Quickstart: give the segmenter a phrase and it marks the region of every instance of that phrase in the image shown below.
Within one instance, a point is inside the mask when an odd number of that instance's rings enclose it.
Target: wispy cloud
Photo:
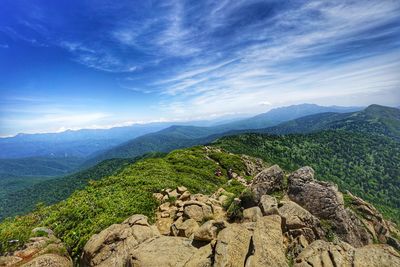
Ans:
[[[304,102],[315,102],[335,104],[348,103],[345,98],[352,98],[354,105],[364,105],[378,100],[385,104],[400,100],[399,92],[400,52],[400,2],[375,0],[361,1],[327,1],[323,0],[301,1],[251,0],[221,1],[208,0],[191,2],[178,0],[154,1],[122,1],[111,4],[104,2],[91,6],[81,1],[72,1],[76,7],[73,11],[58,10],[51,5],[37,9],[32,3],[32,14],[18,17],[16,25],[0,27],[0,32],[7,35],[5,46],[0,43],[0,48],[12,47],[12,43],[7,41],[19,40],[34,46],[44,45],[61,50],[74,62],[88,67],[109,78],[109,90],[124,100],[127,96],[132,97],[132,106],[145,99],[150,102],[149,109],[169,119],[201,118],[217,114],[256,113],[276,106]],[[383,95],[392,96],[384,100]]]

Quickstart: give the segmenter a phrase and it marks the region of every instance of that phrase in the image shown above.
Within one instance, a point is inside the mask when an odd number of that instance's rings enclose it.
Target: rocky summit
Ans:
[[[235,174],[228,184],[236,180],[247,187],[241,194],[235,195],[221,188],[211,195],[193,194],[185,187],[167,188],[152,195],[159,203],[153,224],[145,215],[135,214],[119,224],[114,224],[90,238],[84,247],[83,253],[78,264],[82,266],[139,266],[144,267],[165,266],[200,267],[224,267],[293,266],[299,267],[346,266],[362,267],[375,266],[400,266],[399,243],[398,237],[400,233],[394,224],[385,220],[382,216],[372,205],[349,193],[344,196],[334,184],[318,181],[314,178],[314,170],[307,166],[287,175],[279,166],[275,165],[259,172],[250,182]],[[63,246],[49,229],[35,229],[46,235],[31,240],[24,249],[0,258],[0,266],[72,266],[72,261],[64,251]]]

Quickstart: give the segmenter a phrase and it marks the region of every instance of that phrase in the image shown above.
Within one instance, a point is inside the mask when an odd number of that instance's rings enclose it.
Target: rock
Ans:
[[[256,202],[260,201],[262,195],[269,194],[283,189],[283,185],[284,173],[277,164],[273,166],[264,170],[255,176],[250,187],[252,192],[254,193],[254,197]]]
[[[170,235],[171,231],[171,227],[173,222],[173,219],[169,217],[165,218],[158,218],[155,224],[160,234],[165,235]]]
[[[243,221],[248,222],[255,222],[260,218],[263,216],[263,215],[260,208],[258,207],[250,207],[252,208],[244,209],[243,212]]]
[[[191,198],[194,202],[195,201],[203,203],[206,203],[208,201],[209,197],[205,195],[201,194],[195,194],[191,196]]]
[[[390,238],[390,226],[388,222],[384,220],[382,215],[370,204],[360,198],[353,195],[349,192],[346,193],[351,199],[351,209],[356,210],[359,215],[358,217],[373,236],[373,238],[379,240],[379,242],[384,243],[388,242],[388,238]]]
[[[218,232],[227,227],[227,223],[223,221],[221,221],[211,220],[206,222],[197,229],[194,233],[194,240],[203,241],[210,241],[214,239],[216,239]]]
[[[338,191],[337,187],[329,183],[316,181],[314,179],[314,171],[309,167],[303,167],[290,175],[288,181],[288,196],[295,202],[319,218],[329,220],[332,224],[332,230],[343,240],[356,247],[358,247],[372,243],[372,238],[360,220],[355,215],[352,211],[345,209],[342,194]]]
[[[354,260],[353,265],[355,267],[373,267],[377,266],[382,267],[387,267],[400,266],[400,256],[392,247],[385,245],[379,245],[375,244],[373,245],[368,245],[361,248],[356,249],[354,256]]]
[[[160,236],[158,237],[152,238],[142,243],[138,246],[130,250],[130,255],[125,263],[120,265],[108,265],[111,266],[136,266],[145,267],[170,266],[183,267],[189,260],[193,259],[193,257],[198,251],[198,249],[191,245],[191,241],[189,239],[181,237]]]
[[[283,244],[283,239],[281,227],[281,218],[277,215],[273,215],[267,216],[261,218],[257,221],[253,236],[254,254],[249,267],[266,266],[277,267],[284,266],[288,266],[285,254],[285,248]]]
[[[300,235],[293,239],[292,241],[288,246],[287,250],[287,254],[290,258],[294,258],[298,256],[309,244],[309,243],[305,237],[306,236]]]
[[[179,198],[179,200],[185,201],[186,200],[190,199],[191,194],[190,193],[189,191],[184,191],[186,192],[183,192]]]
[[[344,242],[339,242],[335,244],[330,242],[326,242],[322,240],[317,240],[303,250],[294,261],[294,267],[309,267],[338,266],[371,267],[380,266],[378,267],[400,266],[400,256],[394,249],[387,245],[377,244],[368,245],[360,248],[354,248],[350,245]]]
[[[164,195],[160,193],[154,193],[153,196],[157,201],[161,202],[163,199]]]
[[[20,266],[25,267],[39,267],[37,266],[44,267],[73,267],[72,260],[71,260],[65,257],[59,255],[53,254],[45,254],[34,258],[34,259]]]
[[[161,204],[158,209],[160,210],[158,211],[165,212],[170,210],[170,208],[171,204],[168,202],[164,202],[166,203]]]
[[[173,190],[169,192],[168,193],[169,198],[173,198],[176,199],[181,195],[179,194],[178,193],[176,189],[174,190]]]
[[[213,251],[211,244],[209,244],[199,248],[198,250],[192,257],[185,265],[185,267],[212,267]]]
[[[278,214],[278,204],[276,198],[268,195],[262,195],[259,202],[259,206],[263,215],[265,216],[266,215]]]
[[[346,243],[342,242],[335,244],[321,240],[317,240],[305,248],[298,256],[294,261],[294,267],[316,267],[335,266],[352,267],[352,259],[354,252],[354,248]]]
[[[189,219],[187,220],[186,220],[176,226],[178,231],[178,236],[187,237],[189,237],[198,230],[199,226],[197,222],[193,219]]]
[[[179,186],[177,187],[177,191],[180,195],[181,194],[187,191],[187,188],[184,186]]]
[[[72,261],[68,254],[66,249],[63,243],[53,235],[53,231],[47,228],[38,227],[34,229],[33,234],[38,234],[41,236],[30,238],[28,242],[23,245],[20,249],[13,252],[8,253],[4,256],[0,256],[0,266],[29,266],[33,267],[40,266],[47,266],[72,267],[73,265]]]
[[[121,224],[114,224],[97,234],[92,236],[83,248],[82,263],[83,266],[123,266],[128,257],[131,250],[139,244],[150,238],[160,235],[156,228],[148,224],[146,215],[133,215]]]
[[[251,236],[251,233],[243,226],[239,224],[232,224],[226,228],[221,231],[218,235],[215,250],[215,256],[214,267],[223,267],[227,266],[234,267],[243,267],[245,263],[247,253],[248,253]]]
[[[266,167],[264,163],[261,159],[252,157],[246,155],[242,155],[241,158],[246,167],[246,174],[249,175],[253,176],[261,172]]]
[[[211,196],[211,198],[218,199],[220,196],[225,194],[228,193],[225,189],[221,188],[218,189],[218,190],[214,192]]]
[[[285,228],[291,232],[288,233],[297,233],[293,238],[297,237],[299,235],[303,235],[307,240],[310,243],[318,239],[324,238],[325,235],[323,229],[322,231],[320,220],[309,212],[294,202],[290,201],[282,201],[281,204],[283,204],[278,210],[284,221]],[[301,231],[290,231],[295,229],[301,229]]]
[[[213,216],[212,208],[209,206],[201,202],[197,201],[189,201],[185,203],[184,208],[184,216],[195,220],[198,222],[201,222],[208,219],[211,219]]]

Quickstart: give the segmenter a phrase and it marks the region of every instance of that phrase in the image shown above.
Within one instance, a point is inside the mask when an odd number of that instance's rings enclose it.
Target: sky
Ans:
[[[8,136],[20,133],[55,132],[69,129],[92,128],[106,128],[145,122],[202,120],[226,116],[240,116],[264,112],[275,107],[303,103],[316,103],[322,105],[365,106],[373,103],[400,107],[400,0],[327,1],[237,0],[162,1],[110,0],[2,0],[0,4],[0,136]]]

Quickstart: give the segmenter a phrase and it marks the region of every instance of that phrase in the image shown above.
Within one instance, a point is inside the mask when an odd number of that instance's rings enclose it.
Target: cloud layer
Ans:
[[[66,5],[44,2],[24,4],[19,1],[10,2],[9,9],[14,11],[14,16],[0,26],[0,54],[19,43],[42,49],[56,49],[63,60],[82,66],[93,72],[93,80],[100,76],[109,82],[109,90],[124,99],[128,97],[133,105],[149,100],[149,110],[142,111],[151,117],[137,115],[136,120],[161,118],[180,119],[203,118],[220,114],[251,113],[261,112],[273,107],[295,103],[310,102],[325,104],[366,105],[378,101],[382,104],[395,105],[400,103],[400,16],[400,2],[387,0],[359,1],[303,1],[257,0],[215,1],[101,1],[87,0],[83,1],[71,1]],[[117,121],[121,120],[110,107],[106,112],[99,107],[93,114],[107,114]],[[111,100],[110,106],[118,105],[117,97]],[[94,87],[91,92],[94,98],[98,95]],[[74,94],[79,96],[79,89]],[[92,117],[93,121],[101,119]]]

